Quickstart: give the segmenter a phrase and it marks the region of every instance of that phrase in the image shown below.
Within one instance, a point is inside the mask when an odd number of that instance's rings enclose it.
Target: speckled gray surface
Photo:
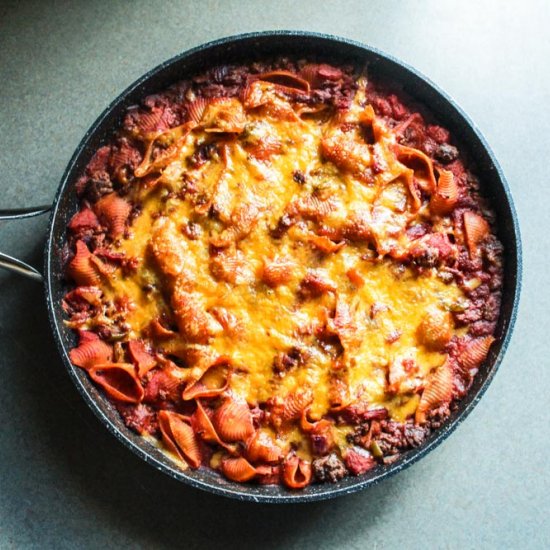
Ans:
[[[442,446],[407,471],[363,493],[326,502],[280,507],[239,503],[192,490],[147,467],[106,432],[81,401],[58,358],[48,328],[41,286],[0,272],[0,416],[0,548],[190,547],[379,548],[518,548],[541,548],[550,546],[548,451],[549,436],[548,391],[550,377],[546,328],[550,319],[550,278],[545,242],[550,226],[548,219],[550,185],[545,164],[550,146],[547,106],[550,96],[548,25],[550,18],[548,2],[412,2],[305,2],[254,2],[254,10],[237,1],[149,2],[1,2],[0,7],[0,207],[47,203],[51,199],[64,168],[85,130],[111,99],[146,70],[184,49],[222,36],[256,30],[288,28],[328,32],[367,42],[412,64],[450,93],[477,123],[498,156],[516,200],[524,240],[524,290],[514,337],[497,377],[474,412]],[[46,219],[0,225],[0,249],[39,265]]]

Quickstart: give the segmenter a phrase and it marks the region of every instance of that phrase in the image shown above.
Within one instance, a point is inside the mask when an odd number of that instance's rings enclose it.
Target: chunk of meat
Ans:
[[[313,472],[316,480],[320,482],[328,481],[334,483],[343,478],[347,473],[347,469],[343,462],[339,459],[335,453],[314,460],[312,463]]]
[[[411,245],[409,252],[413,260],[419,265],[423,267],[434,267],[451,260],[457,257],[457,251],[456,246],[452,244],[446,234],[438,233],[430,233],[414,241]]]
[[[204,110],[200,124],[206,132],[215,133],[235,133],[240,134],[244,129],[246,123],[246,119],[242,104],[237,98],[216,98],[213,100],[209,101]]]
[[[359,447],[353,447],[347,451],[344,460],[346,467],[352,475],[360,475],[366,472],[376,466],[376,462],[372,455],[367,451]]]

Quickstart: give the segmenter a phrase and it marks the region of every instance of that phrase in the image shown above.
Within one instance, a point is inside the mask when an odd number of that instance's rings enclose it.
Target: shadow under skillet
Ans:
[[[15,484],[25,487],[26,498],[3,508],[3,513],[11,515],[9,523],[23,523],[33,542],[49,547],[71,547],[71,541],[64,538],[70,526],[65,524],[67,506],[84,507],[90,530],[85,536],[91,546],[101,541],[96,525],[111,524],[131,539],[162,548],[183,545],[187,548],[203,548],[206,540],[213,547],[288,547],[299,539],[301,547],[314,545],[320,528],[330,536],[338,537],[338,526],[349,521],[350,513],[356,515],[364,530],[381,516],[385,507],[398,503],[399,486],[404,475],[361,493],[329,501],[277,506],[236,501],[196,490],[170,478],[144,463],[108,433],[82,400],[68,376],[55,347],[51,334],[41,285],[1,272],[0,287],[2,293],[0,342],[4,351],[2,363],[4,384],[0,390],[0,399],[13,409],[2,430],[2,452],[19,458],[9,464],[4,490]],[[40,266],[42,252],[41,243],[37,243],[33,252],[24,259]],[[44,519],[53,517],[60,522],[45,534],[42,530]]]

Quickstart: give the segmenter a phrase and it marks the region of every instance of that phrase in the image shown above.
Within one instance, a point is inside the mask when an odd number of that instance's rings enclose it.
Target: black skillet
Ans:
[[[521,281],[521,247],[518,223],[507,182],[493,154],[477,128],[451,98],[411,67],[369,46],[332,36],[305,32],[277,31],[242,35],[223,39],[200,46],[171,59],[151,70],[121,93],[99,117],[82,139],[64,173],[53,203],[45,251],[44,276],[45,294],[52,331],[65,367],[85,401],[112,434],[145,461],[178,480],[201,489],[242,500],[279,503],[302,502],[331,498],[360,490],[402,470],[425,455],[443,441],[463,421],[480,399],[494,376],[508,345],[516,315]],[[61,255],[67,224],[78,207],[73,186],[95,151],[110,138],[128,106],[138,103],[143,97],[167,88],[170,84],[218,64],[257,59],[280,55],[309,57],[337,63],[350,62],[361,65],[368,64],[370,75],[387,79],[400,84],[405,92],[426,106],[464,147],[477,166],[484,194],[489,197],[497,213],[499,237],[505,248],[505,271],[501,313],[496,332],[496,340],[469,393],[443,427],[431,435],[421,447],[406,452],[393,464],[376,468],[359,477],[348,477],[334,484],[312,485],[294,493],[279,486],[260,486],[236,484],[207,469],[182,471],[156,447],[131,431],[124,425],[115,409],[90,381],[86,373],[71,364],[67,352],[75,343],[75,337],[63,324],[63,314],[60,303],[65,292]],[[37,270],[7,255],[0,255],[0,266],[40,280],[42,276]],[[0,212],[0,219],[16,219],[44,213],[49,207]]]

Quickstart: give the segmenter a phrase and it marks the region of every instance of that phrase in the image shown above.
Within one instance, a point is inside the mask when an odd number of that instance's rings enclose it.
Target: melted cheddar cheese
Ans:
[[[346,404],[364,400],[373,408],[385,407],[398,422],[414,414],[427,376],[446,361],[443,347],[424,345],[418,330],[426,316],[443,314],[464,298],[456,282],[441,279],[436,268],[417,270],[404,261],[412,242],[406,230],[431,219],[428,204],[418,204],[413,190],[429,186],[428,179],[398,161],[393,132],[374,116],[364,97],[361,85],[351,109],[344,113],[298,114],[290,99],[266,82],[258,93],[263,94],[258,107],[232,99],[186,133],[150,138],[155,147],[164,139],[173,152],[162,162],[162,151],[141,170],[146,176],[135,180],[129,196],[141,209],[126,236],[117,242],[116,251],[141,261],[135,272],[114,271],[103,291],[110,302],[126,296],[128,339],[148,339],[151,320],[166,318],[179,328],[170,339],[158,343],[157,351],[177,361],[185,348],[199,348],[231,362],[230,393],[253,407],[300,392],[311,393],[310,418],[319,420],[335,406],[332,387],[337,379],[343,385]],[[274,369],[274,364],[290,350],[298,350],[299,360],[287,369]],[[391,366],[403,363],[415,368],[391,387]],[[242,132],[217,132],[220,122],[238,118]],[[277,434],[288,442],[301,440],[300,430],[295,426]],[[202,163],[193,162],[193,156],[212,143],[212,154]],[[205,337],[185,327],[198,319],[208,327]],[[376,142],[367,143],[362,132],[366,126],[372,130]],[[341,310],[347,325],[342,330],[334,319]],[[342,447],[349,427],[337,427]],[[194,365],[177,362],[192,371]],[[460,332],[450,324],[451,335]]]

